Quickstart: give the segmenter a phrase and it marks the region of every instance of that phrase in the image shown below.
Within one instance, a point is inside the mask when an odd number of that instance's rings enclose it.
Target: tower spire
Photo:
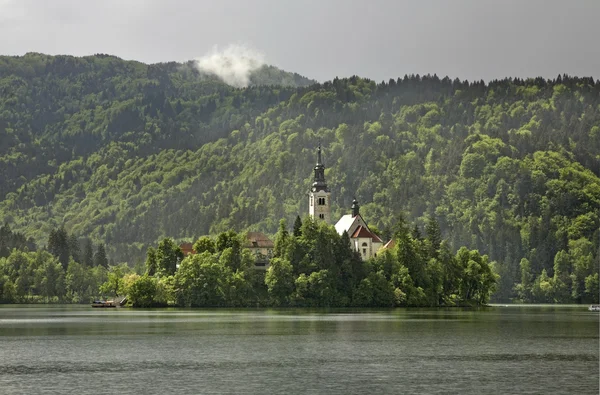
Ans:
[[[356,198],[354,198],[352,203],[353,203],[351,208],[352,210],[352,217],[355,217],[359,215],[359,211],[360,207]]]
[[[320,190],[329,191],[325,178],[324,171],[325,171],[325,167],[322,161],[321,148],[320,142],[317,149],[317,162],[314,168],[314,181],[312,185],[312,191],[315,192]]]
[[[314,179],[309,196],[309,214],[312,218],[322,220],[329,224],[330,222],[330,192],[325,179],[325,167],[322,160],[322,155],[321,144],[320,141],[317,150],[317,162],[314,168]]]
[[[317,153],[317,166],[322,165],[321,148],[321,143],[319,140],[319,143]]]

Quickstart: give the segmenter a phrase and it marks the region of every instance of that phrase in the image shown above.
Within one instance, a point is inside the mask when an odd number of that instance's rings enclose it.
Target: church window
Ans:
[[[367,251],[366,248],[363,248],[363,255],[366,255],[367,252],[365,251]]]
[[[319,197],[318,200],[318,205],[325,205],[325,198],[323,197]]]
[[[322,219],[324,219],[324,214],[320,213],[322,214],[319,214],[319,218]]]
[[[367,243],[365,242],[363,242],[362,245],[363,247],[367,247]]]

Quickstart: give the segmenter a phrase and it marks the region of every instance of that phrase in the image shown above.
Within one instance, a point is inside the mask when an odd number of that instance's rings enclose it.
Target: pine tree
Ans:
[[[429,253],[431,257],[439,258],[439,250],[442,240],[441,232],[439,224],[434,217],[430,217],[427,223],[425,228],[429,249]]]
[[[301,231],[302,223],[301,219],[299,215],[297,215],[293,227],[293,236],[296,237],[300,237],[302,234],[302,229]]]
[[[50,233],[47,247],[49,252],[53,255],[59,259],[59,261],[65,270],[68,265],[70,256],[69,247],[69,242],[67,233],[63,226],[57,230],[53,229]]]
[[[108,259],[105,251],[105,247],[104,244],[100,243],[97,247],[96,253],[94,256],[94,266],[101,266],[107,268],[108,268]]]
[[[88,237],[85,241],[83,256],[82,258],[84,267],[85,266],[90,267],[94,265],[94,257],[93,246],[91,241]]]
[[[75,262],[80,263],[82,258],[81,255],[80,244],[78,238],[73,234],[71,234],[68,238],[68,244],[70,256],[72,257]]]
[[[288,233],[286,221],[283,218],[280,222],[279,229],[275,237],[274,244],[274,257],[283,257],[287,248],[288,243],[289,239],[289,233]]]

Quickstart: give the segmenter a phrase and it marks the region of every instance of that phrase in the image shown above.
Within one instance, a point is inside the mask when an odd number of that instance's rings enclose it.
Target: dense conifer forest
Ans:
[[[101,291],[114,293],[133,267],[150,288],[167,281],[167,289],[188,289],[175,283],[177,274],[146,273],[149,247],[165,243],[165,239],[196,241],[201,236],[256,230],[275,235],[282,217],[289,224],[307,212],[307,197],[317,144],[321,143],[333,202],[332,219],[348,213],[354,196],[362,203],[361,215],[385,239],[402,238],[387,267],[382,256],[371,262],[359,281],[346,291],[327,294],[334,305],[431,305],[471,299],[456,283],[446,296],[437,268],[440,249],[427,251],[428,225],[437,224],[446,255],[468,268],[471,261],[493,269],[498,282],[491,300],[564,303],[597,301],[600,227],[600,80],[562,75],[552,79],[507,79],[487,82],[414,75],[380,82],[354,77],[319,83],[267,66],[252,74],[249,88],[230,88],[216,78],[199,72],[192,63],[144,64],[101,54],[82,58],[31,54],[20,57],[0,57],[0,224],[0,292],[4,301],[22,298],[86,300]],[[282,251],[266,277],[264,300],[274,304],[315,305],[310,283],[321,284],[334,269],[319,265],[299,270]],[[218,263],[226,248],[191,258],[181,266],[188,271],[208,264],[242,274],[242,268]],[[292,286],[278,295],[274,271],[278,269]],[[178,294],[180,305],[211,305],[189,295]],[[411,281],[402,283],[397,273],[405,269]],[[76,287],[73,278],[85,278]],[[379,283],[383,293],[373,294]],[[400,231],[410,222],[411,231]],[[343,289],[341,282],[331,289]]]

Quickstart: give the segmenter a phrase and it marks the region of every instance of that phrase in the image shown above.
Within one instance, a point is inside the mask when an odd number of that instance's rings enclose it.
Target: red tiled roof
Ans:
[[[181,243],[179,246],[184,255],[194,254],[193,247],[193,245],[194,244],[185,242],[186,243]]]
[[[360,225],[351,236],[351,238],[371,238],[374,242],[378,242],[382,243],[382,241],[377,235],[372,232],[367,228]]]

